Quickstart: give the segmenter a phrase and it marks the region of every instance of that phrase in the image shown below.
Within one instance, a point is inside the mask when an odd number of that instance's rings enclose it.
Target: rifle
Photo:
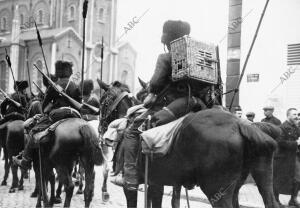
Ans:
[[[54,90],[58,92],[60,96],[61,96],[67,100],[71,105],[73,107],[77,110],[79,110],[84,106],[85,106],[89,109],[95,113],[99,113],[99,109],[95,107],[85,103],[84,102],[80,103],[75,100],[69,96],[64,92],[63,91],[62,87],[59,87],[61,86],[55,84],[52,80],[39,69],[36,64],[34,64],[35,68],[39,71],[48,82],[50,86],[54,88]]]
[[[33,83],[42,95],[42,96],[46,96],[45,95],[41,88],[33,81]]]
[[[16,101],[9,97],[9,95],[7,95],[0,87],[0,92],[3,94],[4,98],[8,99],[11,103],[13,103],[16,107],[21,108],[22,108],[22,105]]]

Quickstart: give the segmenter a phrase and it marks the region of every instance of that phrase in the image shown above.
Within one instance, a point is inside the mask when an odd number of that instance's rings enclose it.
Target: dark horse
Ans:
[[[209,109],[188,115],[184,120],[176,137],[173,142],[172,150],[165,157],[154,159],[150,162],[149,173],[149,178],[150,184],[161,186],[165,185],[174,186],[181,185],[191,187],[195,185],[199,186],[206,195],[213,207],[232,208],[238,208],[238,196],[239,190],[249,173],[251,173],[258,187],[259,192],[262,196],[266,208],[279,208],[273,193],[273,154],[276,148],[276,141],[258,128],[242,121],[230,113],[219,109]],[[162,192],[160,197],[162,198]]]
[[[111,122],[126,115],[128,108],[133,107],[134,101],[128,96],[129,90],[126,85],[116,81],[109,85],[97,79],[99,85],[105,92],[100,99],[101,111],[101,116],[99,132],[101,136],[106,131],[110,122]],[[104,164],[103,173],[102,196],[102,201],[109,201],[109,194],[107,191],[107,182],[109,169],[107,163]],[[102,148],[105,155],[108,155],[111,150],[111,147],[109,147],[102,141]]]
[[[13,178],[11,187],[9,191],[10,193],[14,193],[16,189],[23,190],[23,180],[25,171],[21,170],[21,177],[19,181],[18,176],[18,168],[12,161],[12,157],[18,155],[24,148],[25,141],[24,132],[24,121],[22,120],[9,121],[5,128],[1,130],[1,137],[0,135],[1,142],[4,148],[5,158],[5,172],[3,180],[1,185],[6,185],[7,183],[6,181],[8,177],[9,171],[9,167],[11,167],[12,173]],[[40,101],[33,101],[30,106],[27,117],[30,118],[37,114],[41,113]]]
[[[70,118],[61,122],[52,133],[47,136],[50,142],[46,145],[41,145],[41,154],[43,170],[42,175],[47,178],[47,173],[54,168],[56,169],[58,176],[59,182],[65,186],[66,198],[65,197],[64,207],[70,207],[71,200],[73,193],[74,186],[71,174],[76,161],[79,157],[85,171],[85,175],[86,183],[84,193],[85,207],[89,207],[94,193],[94,177],[95,179],[94,165],[102,165],[104,159],[95,130],[85,121],[79,118]],[[47,193],[45,189],[45,182],[43,182],[43,188],[42,192],[44,196],[44,204],[51,207],[53,203],[47,201]],[[40,196],[37,205],[40,206]]]

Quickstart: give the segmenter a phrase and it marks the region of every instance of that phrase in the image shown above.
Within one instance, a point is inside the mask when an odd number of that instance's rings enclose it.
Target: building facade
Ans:
[[[79,82],[81,78],[82,58],[83,52],[82,48],[83,38],[83,25],[82,8],[84,0],[0,0],[0,87],[11,93],[13,89],[13,80],[10,72],[5,60],[5,48],[7,50],[12,62],[12,69],[15,75],[16,79],[28,79],[30,74],[31,81],[42,87],[42,77],[34,67],[34,63],[45,72],[49,70],[50,74],[55,72],[54,65],[56,60],[64,60],[73,62],[73,79]],[[121,44],[116,44],[116,26],[117,0],[90,0],[88,4],[88,10],[86,20],[86,28],[85,35],[86,41],[84,61],[84,75],[85,79],[89,78],[95,80],[98,76],[100,78],[102,37],[104,42],[103,73],[102,71],[103,80],[108,83],[118,79],[128,84],[130,89],[134,89],[134,78],[136,53],[129,43]],[[44,60],[38,40],[34,23],[35,21],[40,31],[46,62]],[[37,90],[32,85],[33,92]]]

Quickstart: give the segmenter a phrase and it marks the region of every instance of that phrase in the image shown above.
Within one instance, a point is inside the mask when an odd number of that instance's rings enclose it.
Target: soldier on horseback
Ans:
[[[164,23],[161,41],[167,48],[169,52],[159,55],[158,57],[154,74],[151,79],[149,84],[150,94],[145,98],[144,105],[149,110],[141,116],[137,117],[131,125],[124,131],[124,144],[125,148],[124,159],[124,178],[112,179],[119,184],[130,190],[136,190],[139,183],[138,178],[137,159],[139,144],[139,136],[140,132],[138,129],[148,115],[153,115],[150,122],[155,126],[162,125],[175,120],[183,116],[192,111],[199,111],[220,103],[221,102],[214,99],[212,89],[212,84],[203,83],[192,80],[186,80],[175,82],[172,81],[172,69],[170,49],[171,49],[170,43],[175,40],[185,35],[189,35],[190,31],[190,27],[189,23],[181,21],[174,21],[170,20]]]
[[[55,88],[51,85],[49,85],[46,92],[42,107],[44,115],[40,119],[38,115],[34,119],[38,120],[37,124],[31,129],[29,140],[25,147],[23,155],[21,160],[16,157],[13,158],[14,162],[19,166],[25,169],[29,169],[31,164],[33,151],[36,141],[33,135],[46,129],[52,124],[57,121],[65,118],[74,117],[80,117],[79,113],[75,109],[69,108],[70,104],[67,99],[60,95]],[[55,75],[57,79],[56,85],[62,88],[65,93],[76,101],[80,101],[80,92],[79,87],[69,78],[72,74],[72,63],[64,61],[57,61],[55,64]]]
[[[6,98],[1,104],[1,113],[4,118],[0,121],[0,126],[1,126],[7,122],[13,120],[25,120],[25,116],[24,115],[29,99],[28,95],[26,93],[26,88],[28,88],[28,82],[26,81],[16,81],[15,85],[14,86],[15,91],[11,96],[10,98]],[[15,105],[20,103],[20,106]],[[18,102],[16,103],[12,102],[14,101]]]
[[[95,98],[97,97],[91,94],[94,88],[94,85],[92,80],[84,80],[83,85],[83,101],[88,104],[97,108],[101,107],[100,106],[99,99]],[[93,111],[85,106],[84,105],[80,112],[84,120],[90,121],[93,120],[97,120],[98,118],[98,113],[93,112]]]

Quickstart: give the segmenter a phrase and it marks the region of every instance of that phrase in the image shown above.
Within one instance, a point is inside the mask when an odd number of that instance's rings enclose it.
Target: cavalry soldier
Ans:
[[[25,120],[25,115],[24,117],[25,110],[29,101],[29,98],[26,92],[26,88],[28,88],[28,82],[26,81],[16,81],[15,85],[14,86],[15,92],[11,95],[11,99],[15,101],[20,104],[21,104],[21,106],[17,106],[8,98],[7,98],[2,102],[0,106],[1,108],[1,113],[4,118],[0,121],[0,126],[5,123],[12,120]]]
[[[94,88],[94,85],[92,80],[84,80],[83,85],[83,101],[88,104],[99,109],[100,105],[99,101],[96,96],[91,94]],[[98,119],[98,113],[93,112],[93,111],[85,106],[84,105],[80,112],[84,120],[89,121]]]
[[[74,113],[80,117],[79,113],[75,110],[70,108],[65,108],[71,106],[67,99],[60,95],[53,86],[49,85],[45,94],[45,98],[43,102],[42,107],[44,114],[43,118],[38,118],[39,120],[35,127],[31,131],[29,140],[25,147],[23,155],[21,161],[16,157],[13,158],[13,160],[16,164],[24,169],[29,169],[32,159],[33,150],[35,142],[33,135],[38,132],[42,131],[49,127],[53,123],[64,118],[75,117]],[[57,61],[55,64],[55,75],[58,79],[56,85],[60,86],[66,94],[75,100],[79,102],[80,100],[80,91],[78,87],[70,78],[72,74],[72,63],[64,61]]]
[[[206,84],[191,80],[187,81],[172,82],[171,75],[172,77],[171,55],[169,52],[159,55],[158,57],[154,74],[150,81],[149,87],[150,93],[144,101],[144,105],[146,108],[150,108],[147,113],[145,113],[135,119],[133,123],[124,131],[124,177],[117,182],[116,179],[111,179],[116,183],[130,190],[136,190],[138,186],[138,182],[137,157],[139,145],[139,136],[140,132],[138,129],[148,115],[153,115],[151,121],[155,126],[165,124],[177,119],[192,111],[198,111],[217,104],[212,100],[212,96],[209,92],[211,88],[210,84]],[[170,20],[164,23],[161,41],[167,48],[170,52],[170,42],[190,33],[190,27],[189,23],[181,21],[174,21]],[[157,99],[159,94],[164,99]]]

